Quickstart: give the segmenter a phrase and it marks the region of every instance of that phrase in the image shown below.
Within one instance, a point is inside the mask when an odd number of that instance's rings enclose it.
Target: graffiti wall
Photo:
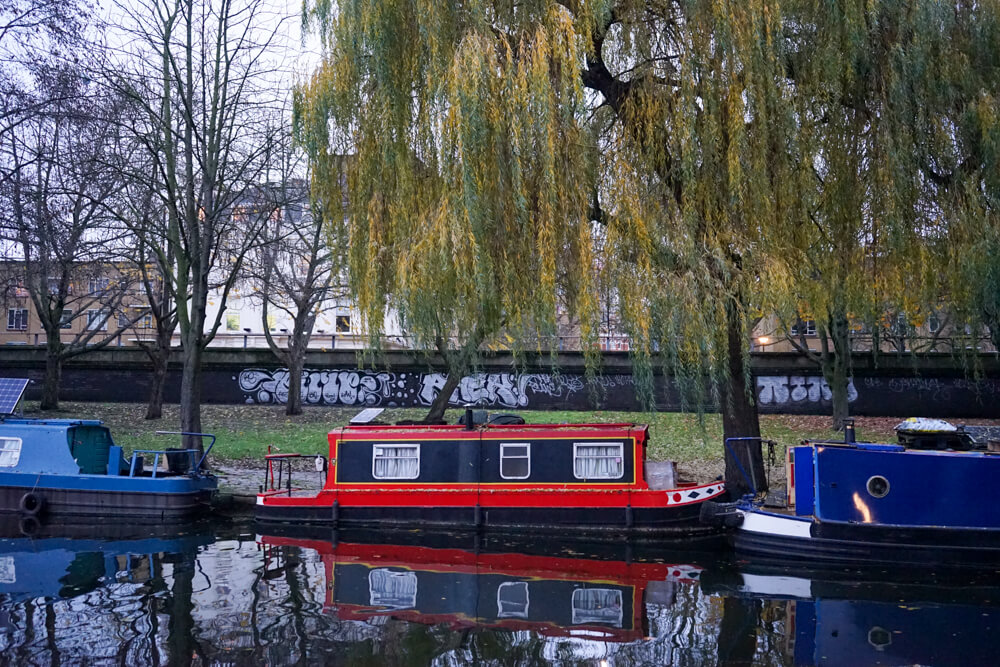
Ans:
[[[540,409],[595,410],[594,396],[598,398],[598,410],[641,410],[634,381],[630,374],[606,374],[589,386],[585,376],[569,373],[495,371],[465,377],[449,398],[452,406],[471,404],[497,410]],[[968,417],[1000,418],[1000,378],[992,377],[976,381],[952,375],[916,377],[911,369],[890,374],[856,374],[848,388],[851,413],[857,415]],[[303,376],[303,398],[306,405],[408,407],[428,407],[445,383],[445,375],[402,365],[391,371],[372,371],[349,368],[310,368]],[[204,368],[202,397],[205,403],[278,405],[287,402],[288,376],[286,369],[261,366],[217,365]],[[150,371],[140,367],[95,367],[73,363],[64,368],[61,396],[66,401],[101,401],[122,402],[145,401],[149,391]],[[764,413],[829,414],[831,393],[823,377],[795,372],[766,371],[755,377],[758,406]],[[655,379],[656,409],[664,411],[688,409],[671,378],[658,375]],[[32,367],[6,368],[0,375],[32,378],[27,394],[29,400],[39,400],[45,364]],[[180,400],[180,371],[174,368],[167,379],[166,400],[174,404]]]
[[[591,387],[582,375],[563,374],[494,372],[476,374],[464,378],[448,400],[452,406],[474,405],[494,409],[594,409],[593,396],[599,396],[599,408],[606,410],[641,410],[636,395],[636,389],[632,375],[605,375],[596,379],[597,386]],[[1000,380],[971,381],[955,378],[864,377],[851,379],[847,388],[852,414],[871,415],[1000,416]],[[386,372],[337,369],[310,369],[304,372],[302,389],[304,404],[314,405],[405,407],[429,406],[446,382],[446,376],[440,373]],[[831,390],[823,377],[809,375],[761,375],[756,378],[757,400],[762,413],[826,414],[831,406]],[[245,369],[231,379],[237,383],[244,403],[281,404],[287,400],[288,375],[285,369],[256,369]],[[659,377],[656,389],[657,409],[669,411],[683,409],[678,390],[669,379]]]

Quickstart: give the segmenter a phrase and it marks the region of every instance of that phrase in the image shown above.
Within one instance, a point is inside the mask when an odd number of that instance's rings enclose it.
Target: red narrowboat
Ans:
[[[321,490],[308,492],[295,488],[290,479],[291,461],[299,455],[280,454],[267,456],[267,485],[257,497],[256,516],[260,522],[369,527],[523,530],[686,537],[715,532],[699,522],[700,503],[724,494],[722,481],[703,484],[674,482],[673,465],[645,461],[649,430],[645,424],[603,424],[513,425],[485,424],[468,427],[461,425],[352,425],[329,432],[329,457],[316,458],[317,469],[326,476]]]

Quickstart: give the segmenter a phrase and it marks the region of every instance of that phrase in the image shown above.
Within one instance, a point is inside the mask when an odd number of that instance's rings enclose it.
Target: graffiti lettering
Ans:
[[[824,378],[819,376],[761,376],[757,379],[758,400],[761,405],[784,406],[790,404],[829,402],[832,398],[832,393],[828,384]],[[853,402],[859,397],[852,378],[848,380],[847,393],[849,402]]]

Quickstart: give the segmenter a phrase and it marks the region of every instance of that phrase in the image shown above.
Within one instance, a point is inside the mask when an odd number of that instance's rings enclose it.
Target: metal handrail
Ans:
[[[156,431],[155,435],[171,435],[192,436],[207,437],[211,439],[209,446],[204,452],[201,458],[198,462],[195,468],[196,471],[200,471],[203,463],[214,446],[217,437],[213,434],[194,432],[182,432],[160,431]],[[185,451],[193,451],[191,450],[182,450]]]
[[[290,495],[293,489],[291,477],[292,471],[290,459],[304,458],[323,459],[323,469],[316,471],[325,476],[328,471],[328,466],[333,464],[333,459],[320,455],[293,453],[271,453],[272,446],[268,445],[269,452],[265,456],[266,465],[265,469],[264,484],[260,487],[261,493],[271,494],[284,492]],[[276,486],[274,476],[274,461],[278,461],[278,480]],[[287,473],[285,473],[285,464],[288,460]],[[281,488],[284,479],[286,488]]]
[[[198,451],[197,449],[177,450],[170,452],[166,450],[146,450],[138,449],[132,451],[130,462],[129,477],[134,477],[138,454],[154,454],[154,459],[152,469],[152,477],[156,478],[159,465],[159,459],[161,454],[165,456],[169,453],[172,454],[178,454],[185,453],[189,455],[193,464],[194,456]]]

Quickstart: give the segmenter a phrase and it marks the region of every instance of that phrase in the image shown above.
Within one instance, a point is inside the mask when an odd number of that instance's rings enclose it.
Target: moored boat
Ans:
[[[22,380],[16,396],[0,414],[0,512],[18,513],[22,519],[24,533],[35,532],[42,521],[54,516],[124,517],[162,520],[187,516],[206,507],[218,487],[216,478],[204,469],[205,454],[193,449],[159,450],[135,450],[128,459],[115,443],[108,428],[97,420],[61,419],[24,419],[11,416],[26,382]]]
[[[784,501],[749,497],[731,505],[706,507],[706,520],[735,526],[733,537],[737,554],[809,562],[870,563],[916,566],[967,567],[995,566],[1000,560],[1000,515],[995,498],[994,482],[1000,478],[1000,454],[986,447],[958,450],[929,448],[913,449],[902,445],[855,442],[851,424],[844,442],[807,442],[787,450],[787,491]]]
[[[717,532],[699,522],[699,504],[724,493],[722,481],[705,484],[676,483],[673,464],[645,461],[649,427],[635,424],[574,424],[538,425],[488,423],[474,426],[468,414],[466,425],[352,425],[329,432],[329,457],[317,458],[317,469],[325,476],[319,492],[306,492],[294,487],[290,476],[291,462],[299,455],[277,454],[267,456],[267,486],[257,497],[256,516],[259,521],[326,525],[438,527],[598,534],[664,536],[697,536]]]

